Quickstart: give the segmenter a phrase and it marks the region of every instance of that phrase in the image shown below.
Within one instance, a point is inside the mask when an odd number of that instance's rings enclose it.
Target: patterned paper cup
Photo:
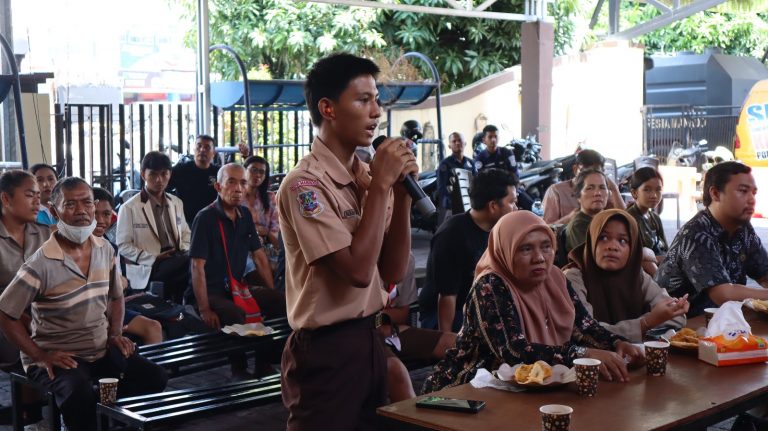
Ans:
[[[573,409],[571,407],[564,405],[551,404],[542,406],[539,410],[542,418],[542,431],[568,431],[570,423],[571,414],[573,413]]]
[[[654,376],[665,376],[669,349],[670,344],[667,342],[655,341],[644,342],[645,349],[647,374]]]
[[[99,386],[99,397],[101,405],[114,405],[116,401],[117,396],[118,380],[117,378],[103,378],[98,380]]]
[[[573,363],[575,368],[577,388],[579,395],[591,397],[596,395],[599,373],[599,368],[601,364],[600,360],[588,358],[575,359]]]

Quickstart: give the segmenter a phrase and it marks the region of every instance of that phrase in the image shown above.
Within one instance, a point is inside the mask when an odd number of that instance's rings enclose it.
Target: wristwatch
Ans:
[[[586,356],[587,354],[587,348],[582,346],[574,346],[574,352],[575,358],[582,358]]]

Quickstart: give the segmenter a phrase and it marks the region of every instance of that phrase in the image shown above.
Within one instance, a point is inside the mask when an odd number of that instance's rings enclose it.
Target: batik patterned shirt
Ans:
[[[475,376],[477,369],[497,370],[501,364],[533,363],[538,360],[543,360],[552,365],[557,364],[571,365],[578,356],[578,346],[589,347],[614,351],[615,343],[626,339],[608,331],[592,318],[569,284],[567,288],[575,307],[575,315],[571,340],[562,345],[554,346],[530,342],[522,332],[520,317],[515,306],[512,294],[501,278],[493,274],[488,274],[475,281],[465,304],[463,325],[458,334],[455,347],[448,350],[444,359],[435,366],[433,373],[425,382],[422,394],[467,383]]]
[[[678,233],[656,275],[656,281],[662,287],[666,288],[671,296],[679,297],[687,293],[691,304],[688,314],[689,318],[701,314],[704,308],[718,306],[711,301],[706,290],[714,286],[727,283],[746,284],[748,277],[758,280],[768,274],[768,256],[751,224],[747,223],[737,230],[730,236],[706,208],[688,221]]]

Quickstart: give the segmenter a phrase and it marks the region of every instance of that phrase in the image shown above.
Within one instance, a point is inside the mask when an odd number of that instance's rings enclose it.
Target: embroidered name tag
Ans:
[[[346,219],[358,216],[358,214],[356,210],[354,209],[349,209],[342,212],[342,218],[345,219]]]
[[[290,186],[290,191],[295,191],[302,187],[307,187],[318,186],[320,181],[316,180],[298,180],[294,185]]]
[[[299,205],[300,214],[305,217],[315,217],[322,213],[324,208],[323,204],[319,202],[318,197],[316,192],[312,190],[303,192],[298,195],[297,198]]]

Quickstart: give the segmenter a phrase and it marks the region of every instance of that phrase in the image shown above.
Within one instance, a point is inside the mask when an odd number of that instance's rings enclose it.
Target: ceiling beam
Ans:
[[[502,12],[489,12],[482,10],[474,10],[443,8],[413,5],[386,3],[376,1],[364,0],[306,0],[310,2],[362,7],[367,7],[399,11],[431,14],[438,15],[501,20],[528,22],[543,19],[536,15],[521,14]],[[491,1],[487,1],[481,5],[487,7],[496,0]]]
[[[680,8],[677,0],[670,11],[662,14],[648,21],[626,30],[603,36],[608,39],[617,39],[626,40],[636,38],[645,34],[683,19],[702,11],[709,9],[726,2],[728,0],[697,0]]]

